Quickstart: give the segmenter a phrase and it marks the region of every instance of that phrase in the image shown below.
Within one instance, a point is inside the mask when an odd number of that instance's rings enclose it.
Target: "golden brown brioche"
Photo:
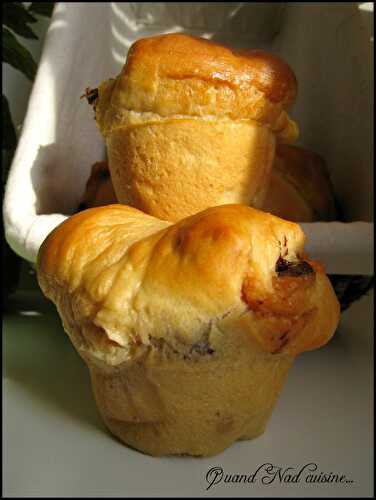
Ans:
[[[126,111],[147,112],[166,117],[178,115],[202,117],[211,116],[238,119],[252,119],[268,126],[288,141],[296,139],[298,126],[287,117],[286,111],[295,100],[297,92],[297,82],[294,73],[285,62],[273,55],[261,50],[234,50],[204,39],[180,33],[176,33],[141,39],[135,42],[129,50],[126,63],[118,77],[102,83],[98,89],[99,94],[96,104],[96,120],[105,138],[113,129],[133,121]]]
[[[248,121],[198,120],[189,120],[181,119],[177,122],[167,120],[162,124],[152,123],[142,126],[115,129],[107,140],[109,165],[117,199],[121,202],[135,207],[153,216],[167,220],[176,221],[209,207],[233,202],[262,206],[269,183],[270,170],[273,163],[275,145],[272,131],[267,128]]]
[[[94,106],[98,126],[106,141],[112,180],[118,200],[160,218],[176,221],[211,206],[230,203],[244,203],[261,208],[269,182],[276,141],[293,142],[298,134],[298,127],[288,116],[286,111],[295,98],[297,90],[296,78],[288,65],[276,57],[260,50],[236,51],[203,39],[181,34],[168,34],[139,40],[130,48],[125,66],[118,76],[101,84],[98,89],[87,93],[88,101]]]
[[[211,208],[172,225],[124,205],[112,205],[79,212],[56,228],[45,240],[39,252],[37,266],[38,281],[45,295],[56,304],[65,328],[77,350],[89,367],[97,405],[108,428],[126,444],[153,455],[177,454],[212,455],[223,450],[236,440],[254,438],[263,432],[289,368],[298,353],[323,346],[333,335],[339,320],[339,304],[322,267],[304,256],[304,235],[299,226],[246,206],[228,205]]]
[[[288,220],[298,222],[329,221],[335,220],[337,216],[336,203],[330,177],[324,159],[316,153],[295,146],[279,144],[276,149],[276,155],[268,191],[262,209],[273,214]]]
[[[107,161],[101,161],[93,164],[92,166],[90,175],[86,185],[85,193],[79,206],[79,210],[101,206],[104,206],[110,204],[117,203],[116,197],[111,179]]]

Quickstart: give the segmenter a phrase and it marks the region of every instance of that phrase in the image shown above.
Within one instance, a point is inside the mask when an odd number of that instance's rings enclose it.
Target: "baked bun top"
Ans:
[[[73,216],[55,229],[45,240],[39,252],[37,264],[37,277],[42,290],[57,306],[67,331],[81,354],[111,366],[134,360],[154,346],[161,346],[168,356],[220,355],[229,337],[244,336],[262,353],[294,355],[324,345],[333,334],[339,319],[339,305],[329,281],[320,265],[307,259],[303,254],[304,234],[298,225],[243,205],[227,205],[211,208],[173,224],[157,219],[125,205],[111,205],[104,207],[88,209]]]
[[[118,77],[103,83],[99,88],[96,116],[101,131],[105,136],[114,127],[121,125],[126,118],[120,111],[150,112],[160,117],[169,117],[177,115],[202,117],[207,116],[235,119],[251,119],[270,126],[282,140],[289,142],[296,139],[298,132],[296,124],[289,119],[285,111],[294,102],[297,92],[297,83],[294,73],[285,62],[273,55],[261,50],[234,50],[204,39],[179,33],[141,39],[135,42],[129,50],[126,63]]]

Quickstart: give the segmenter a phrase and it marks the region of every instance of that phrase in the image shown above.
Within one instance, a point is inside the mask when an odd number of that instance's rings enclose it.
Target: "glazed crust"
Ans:
[[[328,170],[324,160],[321,156],[308,150],[291,145],[279,144],[276,149],[276,154],[272,172],[270,185],[263,204],[263,210],[286,219],[297,222],[330,221],[336,220],[337,214],[335,197]]]
[[[107,137],[113,129],[125,125],[132,124],[132,117],[126,112],[150,113],[160,118],[175,116],[194,116],[198,117],[209,116],[220,118],[241,119],[252,119],[269,126],[283,142],[292,142],[297,138],[298,129],[295,123],[289,119],[286,111],[295,100],[297,92],[297,82],[294,74],[287,64],[272,54],[259,50],[232,50],[204,39],[178,33],[141,39],[134,43],[130,48],[125,66],[117,78],[106,81],[98,88],[99,96],[96,102],[96,119],[102,134]]]
[[[140,74],[141,68],[145,73],[144,79],[155,75],[157,67],[160,76],[180,80],[188,79],[193,77],[214,84],[220,82],[232,87],[240,87],[247,84],[254,85],[259,91],[263,92],[271,102],[288,106],[295,100],[297,91],[297,84],[295,76],[289,66],[282,60],[265,51],[248,49],[234,50],[205,39],[178,33],[141,39],[132,44],[124,71],[131,79],[134,73]]]
[[[113,434],[127,444],[151,455],[182,454],[210,456],[220,452],[238,439],[252,439],[263,433],[294,357],[299,353],[325,344],[333,334],[339,320],[339,304],[321,266],[303,257],[304,236],[299,226],[245,206],[231,205],[212,208],[174,224],[156,219],[128,206],[111,205],[106,207],[89,209],[73,216],[54,230],[40,248],[37,265],[38,281],[45,295],[56,304],[65,328],[77,350],[89,367],[96,402],[104,421]]]

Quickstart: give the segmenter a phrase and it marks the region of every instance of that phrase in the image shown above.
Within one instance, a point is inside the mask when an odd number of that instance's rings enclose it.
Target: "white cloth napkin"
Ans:
[[[373,224],[364,222],[354,222],[348,223],[332,222],[328,223],[318,222],[316,223],[307,223],[301,224],[306,236],[306,243],[305,248],[308,254],[325,265],[326,272],[330,274],[369,275],[374,275],[374,259]]]
[[[3,212],[6,238],[11,247],[21,256],[31,262],[35,262],[40,245],[51,230],[76,210],[83,194],[91,166],[94,162],[104,158],[105,152],[103,141],[96,127],[91,108],[80,98],[86,87],[95,87],[102,81],[118,73],[124,63],[129,46],[138,38],[158,33],[187,30],[209,38],[223,26],[227,27],[220,40],[225,41],[227,36],[234,43],[234,32],[238,31],[240,45],[256,37],[260,41],[259,46],[270,38],[278,28],[280,9],[273,4],[224,3],[216,5],[217,23],[207,16],[208,3],[190,4],[190,10],[174,4],[175,14],[171,15],[171,5],[167,7],[170,16],[163,16],[163,3],[149,4],[148,10],[135,3],[57,3],[47,36],[18,146],[9,175],[4,199]],[[327,272],[344,274],[373,274],[373,228],[371,224],[356,222],[347,224],[335,223],[304,224],[307,237],[307,251],[326,265]],[[205,15],[208,20],[208,31],[202,23]],[[260,25],[264,31],[260,34]]]

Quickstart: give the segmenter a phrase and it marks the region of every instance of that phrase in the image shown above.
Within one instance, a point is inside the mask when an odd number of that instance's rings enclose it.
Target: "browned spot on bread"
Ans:
[[[241,291],[242,299],[254,313],[256,321],[261,325],[264,332],[261,342],[270,353],[278,353],[294,339],[297,334],[304,328],[309,318],[314,312],[310,300],[310,291],[316,280],[316,273],[313,265],[307,261],[290,262],[280,257],[276,263],[275,270],[277,274],[272,279],[272,290],[260,289],[255,280],[250,276],[245,278]]]
[[[220,434],[224,433],[229,432],[231,431],[233,427],[234,421],[233,417],[226,415],[228,416],[219,416],[220,419],[217,425],[217,430]]]

